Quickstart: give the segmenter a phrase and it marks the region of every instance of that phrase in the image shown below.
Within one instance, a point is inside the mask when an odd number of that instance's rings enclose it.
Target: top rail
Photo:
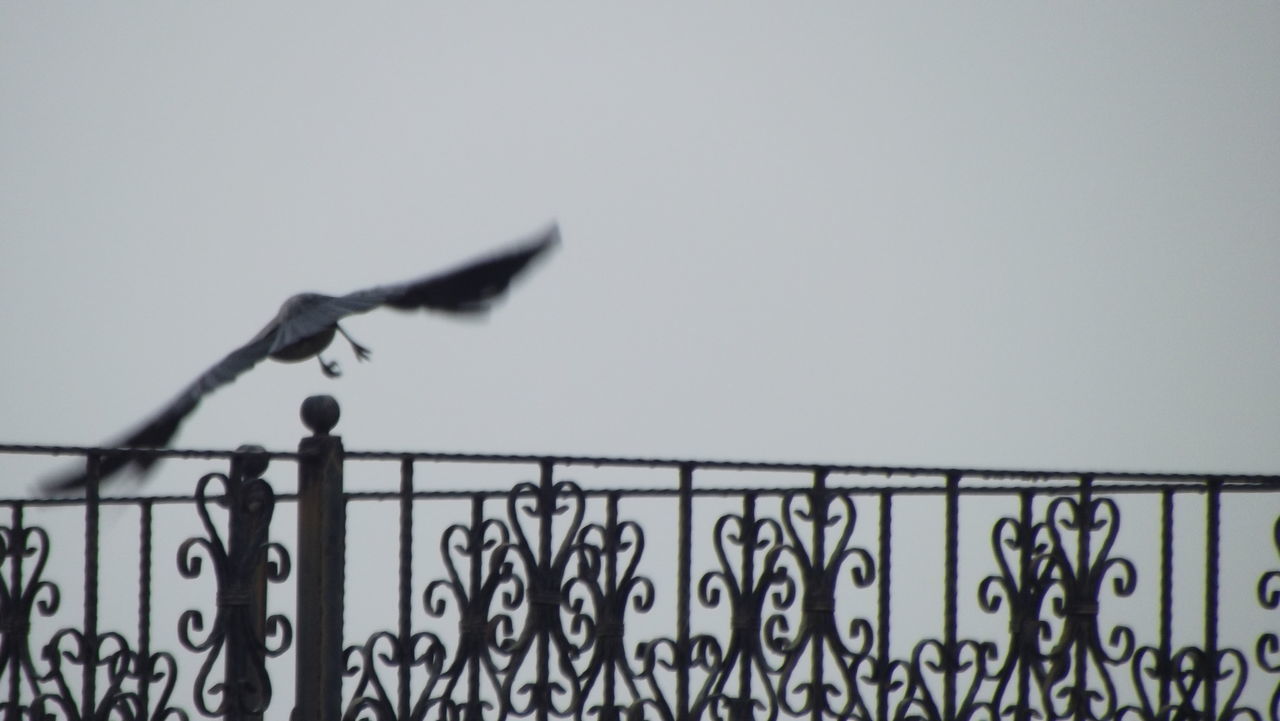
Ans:
[[[495,464],[538,464],[549,463],[560,466],[622,467],[794,472],[809,473],[819,471],[829,473],[891,477],[959,476],[965,479],[1038,481],[1077,480],[1086,476],[1095,480],[1204,482],[1245,483],[1280,487],[1280,474],[1072,470],[1068,469],[1028,469],[965,467],[872,465],[814,462],[738,461],[732,460],[634,456],[601,456],[558,454],[510,454],[419,451],[348,451],[343,456],[350,460],[419,461]],[[232,449],[171,449],[24,444],[0,444],[0,454],[75,456],[126,454],[142,457],[203,459],[230,459],[244,452]],[[271,460],[300,460],[304,455],[295,451],[268,451],[264,455]]]

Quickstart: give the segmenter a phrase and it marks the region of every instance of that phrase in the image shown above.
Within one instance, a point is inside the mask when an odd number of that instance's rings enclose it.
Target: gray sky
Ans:
[[[286,451],[298,443],[297,404],[317,391],[339,397],[347,448],[665,456],[881,464],[1275,473],[1280,470],[1280,203],[1280,3],[1232,3],[779,3],[299,4],[9,2],[0,6],[0,297],[0,442],[90,444],[107,441],[154,411],[197,374],[256,333],[287,295],[306,290],[334,293],[410,278],[474,256],[558,218],[565,245],[482,324],[377,311],[344,324],[375,356],[359,365],[341,343],[330,351],[347,373],[331,382],[315,366],[267,363],[208,398],[176,438],[179,446],[228,449],[248,440]],[[23,493],[49,460],[2,457],[7,493]]]
[[[376,353],[367,365],[334,346],[347,377],[331,383],[315,367],[268,364],[211,397],[181,431],[180,445],[229,448],[249,439],[291,449],[299,433],[296,404],[310,392],[333,392],[346,410],[341,428],[350,447],[664,455],[872,463],[1276,472],[1280,465],[1280,323],[1280,47],[1275,3],[988,4],[950,8],[842,3],[603,7],[596,4],[247,7],[158,3],[90,7],[61,3],[6,3],[0,14],[0,235],[4,246],[0,438],[10,442],[99,443],[138,421],[269,319],[283,298],[302,289],[336,293],[431,272],[559,218],[565,247],[482,326],[382,312],[352,320],[347,328]]]

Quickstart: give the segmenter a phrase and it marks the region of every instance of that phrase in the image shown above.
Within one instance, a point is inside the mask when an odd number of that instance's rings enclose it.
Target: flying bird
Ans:
[[[231,382],[266,358],[293,363],[316,357],[325,376],[336,377],[341,373],[337,363],[319,356],[339,333],[347,340],[359,360],[368,360],[371,350],[353,340],[337,322],[350,315],[364,313],[382,306],[404,311],[427,310],[473,315],[485,313],[524,269],[559,242],[559,229],[554,223],[537,235],[474,261],[446,271],[401,283],[376,287],[336,296],[308,293],[296,294],[284,302],[275,317],[254,337],[204,372],[134,431],[115,441],[111,447],[138,448],[163,448],[170,442],[183,420],[194,411],[206,394]],[[130,457],[125,454],[107,454],[99,461],[99,479],[105,479],[131,463],[144,472],[159,458],[153,455]],[[43,482],[44,491],[64,492],[83,488],[89,480],[86,472]]]

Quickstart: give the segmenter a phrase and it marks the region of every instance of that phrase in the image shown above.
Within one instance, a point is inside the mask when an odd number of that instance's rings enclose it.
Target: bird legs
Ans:
[[[339,325],[335,324],[336,329],[341,333],[351,346],[358,360],[365,361],[369,359],[371,355],[371,349],[358,343]]]
[[[369,359],[371,355],[371,349],[358,343],[339,325],[335,324],[334,326],[339,333],[347,340],[358,360],[363,362]],[[321,367],[322,371],[327,377],[336,378],[342,374],[339,364],[335,361],[326,361],[321,355],[317,353],[316,357]]]
[[[336,361],[326,361],[321,355],[317,354],[316,357],[325,376],[332,378],[336,378],[342,375],[339,365]]]

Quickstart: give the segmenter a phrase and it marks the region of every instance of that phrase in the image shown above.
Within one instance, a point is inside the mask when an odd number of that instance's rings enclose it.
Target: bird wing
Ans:
[[[184,419],[195,409],[204,395],[230,382],[275,351],[329,329],[341,318],[385,305],[404,310],[429,309],[455,313],[483,313],[505,292],[516,276],[559,241],[559,227],[554,224],[534,236],[483,258],[444,272],[399,284],[375,287],[338,297],[310,294],[297,295],[286,301],[279,314],[250,341],[207,370],[139,428],[113,443],[111,447],[140,448],[159,448],[167,445]],[[99,465],[99,479],[106,478],[131,462],[145,470],[155,462],[156,456],[109,455],[103,457]],[[69,491],[87,484],[87,473],[81,473],[43,483],[45,491]]]
[[[560,238],[558,225],[552,224],[538,234],[489,255],[443,272],[397,284],[377,287],[354,292],[336,299],[334,303],[350,313],[363,312],[381,304],[402,310],[428,309],[453,313],[483,313],[491,308],[494,301],[501,297],[515,278],[536,259],[558,243]]]
[[[161,448],[167,446],[182,422],[198,405],[204,395],[230,382],[251,368],[267,356],[275,335],[274,321],[249,342],[229,354],[198,377],[140,427],[111,443],[106,447],[121,448]],[[98,469],[99,479],[105,479],[131,463],[143,471],[153,465],[159,457],[148,455],[131,457],[125,454],[107,454],[101,458]],[[88,481],[87,471],[45,481],[41,485],[43,490],[50,492],[66,492],[84,487]]]
[[[481,313],[488,310],[492,304],[533,260],[558,243],[560,236],[558,226],[554,223],[533,236],[482,258],[443,272],[401,283],[370,288],[335,297],[316,294],[302,294],[291,297],[285,304],[276,320],[278,327],[270,352],[275,352],[328,329],[347,316],[366,312],[383,305],[403,310],[428,309],[454,313]]]

